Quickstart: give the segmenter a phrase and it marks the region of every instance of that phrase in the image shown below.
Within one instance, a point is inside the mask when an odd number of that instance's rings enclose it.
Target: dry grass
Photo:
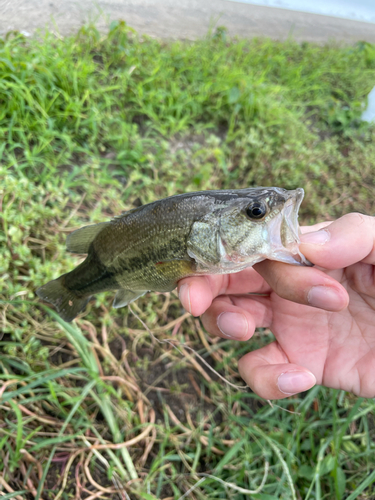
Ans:
[[[333,218],[352,210],[374,214],[374,128],[359,122],[361,106],[375,79],[375,47],[365,43],[345,48],[263,40],[228,40],[222,28],[206,39],[190,44],[162,44],[153,40],[140,40],[123,23],[112,25],[108,35],[100,35],[93,26],[84,28],[74,37],[57,39],[49,33],[43,40],[27,40],[19,34],[10,34],[0,45],[0,152],[2,160],[0,167],[0,300],[0,491],[3,498],[50,499],[139,498],[146,499],[248,499],[259,499],[369,499],[374,497],[374,401],[319,387],[271,406],[250,392],[232,387],[241,385],[236,362],[242,354],[270,342],[273,334],[262,329],[246,344],[209,338],[198,319],[184,313],[176,294],[147,294],[130,308],[111,310],[109,295],[100,294],[74,325],[68,325],[34,298],[35,288],[73,267],[79,260],[65,252],[65,237],[70,231],[87,223],[103,221],[135,205],[180,192],[212,188],[238,188],[253,185],[303,186],[307,192],[301,216],[304,223]]]

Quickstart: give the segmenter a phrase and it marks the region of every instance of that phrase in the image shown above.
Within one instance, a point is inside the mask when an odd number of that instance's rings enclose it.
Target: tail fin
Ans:
[[[59,315],[64,321],[71,322],[85,307],[91,297],[81,297],[64,286],[64,276],[62,276],[57,279],[49,282],[36,290],[36,294],[43,300],[52,304],[56,308]]]

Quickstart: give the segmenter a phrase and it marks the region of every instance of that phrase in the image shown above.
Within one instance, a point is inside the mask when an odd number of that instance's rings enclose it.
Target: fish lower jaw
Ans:
[[[312,265],[301,252],[297,247],[296,252],[288,251],[285,249],[278,251],[274,252],[266,258],[277,261],[293,265],[302,266],[312,266]]]
[[[202,275],[213,274],[217,275],[228,274],[232,274],[240,272],[249,267],[253,267],[253,264],[243,264],[241,265],[237,265],[234,267],[225,267],[213,266],[209,268],[201,267],[202,266],[197,266],[196,272],[193,274],[198,275]]]
[[[216,263],[197,263],[196,270],[196,274],[230,274],[239,272],[245,269],[253,266],[253,265],[266,259],[267,257],[262,256],[258,256],[251,259],[252,260],[242,261],[222,260]]]

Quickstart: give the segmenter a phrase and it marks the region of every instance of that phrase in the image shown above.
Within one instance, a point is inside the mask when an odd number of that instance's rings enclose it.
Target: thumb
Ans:
[[[276,341],[262,348],[251,352],[240,359],[238,367],[241,376],[251,389],[262,398],[267,399],[282,399],[294,394],[308,390],[316,384],[316,378],[310,371],[305,368],[289,362]]]
[[[349,213],[320,230],[306,233],[301,236],[301,241],[300,250],[310,261],[317,265],[327,269],[337,269],[344,268],[361,261],[371,264],[375,264],[375,218],[357,213]]]

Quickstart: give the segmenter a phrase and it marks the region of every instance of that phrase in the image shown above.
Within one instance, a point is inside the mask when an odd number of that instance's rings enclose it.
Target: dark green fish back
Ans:
[[[215,203],[215,199],[208,196],[196,195],[192,197],[175,197],[141,207],[126,213],[112,220],[110,225],[105,228],[98,234],[93,243],[93,249],[102,263],[115,275],[120,288],[167,291],[174,288],[177,279],[192,272],[194,266],[194,262],[187,253],[187,246],[186,241],[191,229],[192,224],[210,210]]]
[[[119,290],[114,303],[114,307],[121,307],[149,290],[168,291],[175,287],[177,280],[194,272],[195,262],[187,255],[186,241],[193,223],[215,206],[215,198],[206,194],[181,195],[140,207],[125,213],[111,221],[81,228],[70,234],[67,239],[67,250],[77,253],[88,253],[87,258],[72,271],[48,283],[37,290],[38,296],[56,307],[61,317],[70,322],[85,306],[91,295],[108,290]]]

